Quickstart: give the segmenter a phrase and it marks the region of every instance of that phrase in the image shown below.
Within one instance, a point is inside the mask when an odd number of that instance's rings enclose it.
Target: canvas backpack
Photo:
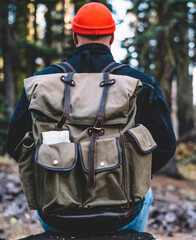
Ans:
[[[27,97],[30,102],[29,110],[31,111],[33,123],[32,132],[28,132],[15,150],[18,160],[21,181],[30,209],[37,209],[44,215],[82,216],[84,214],[102,214],[103,210],[109,214],[124,216],[130,208],[142,200],[150,186],[151,174],[152,151],[156,148],[156,144],[147,128],[142,125],[135,125],[136,103],[137,94],[142,86],[140,80],[127,76],[113,74],[106,69],[101,73],[77,73],[71,66],[68,71],[61,65],[57,65],[65,72],[59,73],[33,76],[24,80],[24,85]]]

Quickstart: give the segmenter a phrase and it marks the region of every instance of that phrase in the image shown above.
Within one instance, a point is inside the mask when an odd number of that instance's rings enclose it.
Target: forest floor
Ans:
[[[158,240],[196,240],[196,182],[179,179],[178,180],[167,177],[163,175],[154,175],[151,185],[154,193],[154,202],[151,208],[149,221],[148,222],[148,227],[146,231],[150,233]],[[16,163],[8,158],[0,158],[0,239],[15,240],[23,238],[33,234],[34,235],[44,232],[36,216],[36,212],[28,209],[27,203],[23,194],[20,182]]]

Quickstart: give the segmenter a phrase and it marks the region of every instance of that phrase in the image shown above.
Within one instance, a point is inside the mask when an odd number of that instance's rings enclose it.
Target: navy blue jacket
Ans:
[[[143,84],[143,87],[138,96],[137,105],[136,124],[141,123],[148,128],[152,135],[158,146],[153,152],[152,174],[164,166],[174,154],[176,146],[176,142],[170,118],[170,113],[160,89],[155,79],[150,76],[132,68],[127,66],[126,66],[115,71],[114,74],[128,75],[129,76],[140,79]],[[100,72],[109,64],[114,61],[113,57],[108,47],[104,45],[96,43],[91,43],[79,47],[75,49],[73,56],[68,62],[75,68],[78,73],[85,72]],[[24,89],[16,106],[15,111],[10,122],[9,130],[7,138],[7,151],[12,156],[15,148],[20,141],[24,136],[26,132],[30,131],[32,128],[31,112],[28,110],[29,102],[26,96],[25,90]],[[33,75],[38,75],[60,73],[61,69],[55,66],[50,66]]]

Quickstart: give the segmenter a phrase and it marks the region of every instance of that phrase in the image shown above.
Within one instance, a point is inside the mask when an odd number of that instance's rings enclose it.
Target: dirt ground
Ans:
[[[155,175],[151,183],[154,194],[154,202],[151,208],[147,231],[153,235],[158,240],[196,240],[196,183],[185,180],[180,180],[172,179],[162,175]],[[13,240],[20,239],[33,234],[33,235],[44,232],[36,216],[36,212],[28,209],[26,201],[21,188],[17,166],[14,161],[5,158],[0,160],[0,239]]]
[[[154,201],[151,208],[150,213],[150,217],[148,223],[148,227],[146,231],[150,233],[158,240],[196,240],[196,182],[189,181],[181,179],[179,180],[174,179],[161,175],[155,175],[152,180],[151,185],[154,195]],[[159,214],[158,219],[162,214],[166,218],[168,215],[168,213],[175,213],[175,215],[170,215],[170,219],[166,219],[169,220],[165,222],[165,219],[160,219],[162,220],[161,224],[156,224],[156,218],[153,217],[154,212],[154,208],[157,206],[162,206],[159,210]],[[186,213],[192,209],[194,213],[193,219],[192,226],[188,225],[185,219]],[[177,219],[173,219],[173,223],[171,218],[176,216]],[[187,217],[189,220],[190,218],[188,215]],[[167,228],[163,226],[166,224]],[[165,215],[164,207],[166,211]],[[184,219],[182,218],[184,215]]]

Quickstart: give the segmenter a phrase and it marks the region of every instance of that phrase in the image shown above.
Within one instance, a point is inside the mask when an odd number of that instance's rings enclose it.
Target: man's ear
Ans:
[[[114,33],[111,34],[110,44],[111,46],[114,40]]]
[[[76,46],[78,43],[78,38],[76,33],[74,31],[73,34],[73,40]]]

